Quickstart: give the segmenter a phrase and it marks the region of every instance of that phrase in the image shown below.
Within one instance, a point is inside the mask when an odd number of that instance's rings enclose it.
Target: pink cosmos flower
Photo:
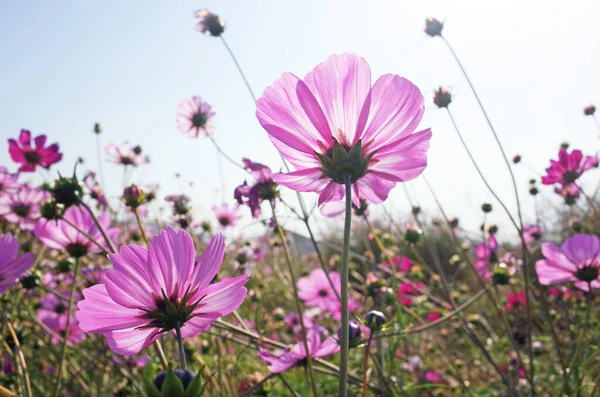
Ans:
[[[578,186],[574,183],[570,183],[563,186],[559,186],[555,187],[554,192],[563,197],[565,203],[569,205],[573,205],[581,195],[581,192]]]
[[[424,375],[424,379],[427,383],[431,383],[436,384],[444,383],[444,380],[442,376],[436,372],[432,370],[428,370]]]
[[[33,264],[35,259],[33,254],[29,252],[22,255],[18,255],[20,247],[19,241],[12,234],[8,233],[0,236],[0,294],[4,294],[6,290],[14,285],[18,280]]]
[[[257,103],[256,115],[272,142],[285,158],[295,167],[296,171],[285,174],[275,174],[271,177],[277,183],[302,192],[315,192],[319,194],[319,205],[332,201],[339,201],[345,196],[344,175],[349,173],[353,189],[352,202],[360,207],[359,197],[371,203],[383,202],[397,182],[412,180],[422,173],[427,164],[426,154],[431,136],[431,129],[413,133],[423,117],[424,99],[418,88],[409,81],[399,76],[390,74],[383,75],[371,87],[371,70],[366,60],[353,54],[331,55],[302,79],[290,73],[285,73],[271,86],[266,89]]]
[[[335,291],[331,286],[323,269],[313,269],[308,277],[300,278],[297,282],[297,286],[299,290],[298,296],[305,302],[307,306],[318,307],[322,310],[331,314],[337,320],[341,319],[341,305],[338,297],[341,292],[341,280],[339,272],[329,272],[329,277],[332,283],[335,287]],[[359,307],[358,302],[349,297],[348,305],[350,314]]]
[[[105,209],[108,205],[107,199],[105,195],[103,190],[96,179],[96,174],[93,172],[88,172],[84,179],[85,185],[89,191],[90,197],[97,201],[99,208]]]
[[[204,136],[208,136],[212,135],[212,118],[215,114],[211,105],[204,101],[199,96],[195,96],[190,99],[182,102],[178,105],[177,120],[177,124],[180,131],[184,134],[191,138],[198,138],[201,132]]]
[[[216,218],[221,227],[224,229],[235,226],[237,222],[241,217],[238,213],[239,206],[230,206],[226,203],[223,203],[219,206],[213,206],[212,208]]]
[[[588,291],[590,286],[593,288],[600,288],[600,240],[596,235],[581,234],[577,234],[568,238],[559,249],[554,243],[545,243],[541,244],[541,249],[545,259],[538,260],[535,265],[539,281],[542,285],[556,284],[571,281],[575,282],[575,286],[581,290]]]
[[[524,292],[522,291],[518,291],[520,292],[509,294],[507,298],[507,302],[505,306],[505,310],[507,311],[511,311],[520,306],[524,306],[526,303],[526,296]]]
[[[6,167],[0,165],[0,196],[9,193],[13,193],[18,190],[21,184],[17,182],[18,178],[18,175],[12,174],[8,171]]]
[[[76,315],[80,326],[87,333],[101,333],[107,338],[109,346],[115,353],[127,356],[135,355],[152,343],[164,332],[174,330],[179,322],[182,337],[187,338],[195,337],[210,326],[217,318],[229,314],[240,306],[248,292],[244,285],[248,279],[247,275],[222,280],[214,284],[209,284],[216,274],[223,259],[225,246],[224,237],[220,234],[212,238],[199,260],[195,262],[195,249],[191,236],[184,229],[178,232],[170,227],[153,238],[148,249],[134,245],[123,245],[118,254],[110,254],[109,258],[115,269],[106,273],[105,284],[99,284],[83,290],[84,299],[78,304],[79,310]]]
[[[398,295],[402,304],[405,306],[412,306],[412,296],[419,296],[423,293],[419,292],[425,288],[425,284],[421,282],[408,281],[401,283],[398,289]]]
[[[486,280],[489,280],[492,275],[488,263],[493,261],[496,256],[496,251],[498,247],[498,244],[494,234],[490,234],[487,242],[483,242],[476,247],[476,252],[477,260],[473,266],[479,275],[481,277]]]
[[[104,149],[108,156],[107,161],[117,164],[136,167],[143,164],[151,162],[148,156],[142,156],[142,148],[138,145],[134,147],[127,141],[118,146],[114,144],[109,145]]]
[[[439,312],[437,311],[427,312],[426,319],[429,321],[435,321],[439,320],[442,316],[443,315]]]
[[[205,9],[194,12],[194,16],[200,19],[196,27],[197,30],[205,35],[207,33],[214,37],[220,36],[224,31],[225,25],[222,19],[217,15]]]
[[[21,230],[28,231],[33,230],[36,223],[40,216],[40,204],[51,196],[48,192],[30,187],[26,184],[20,186],[17,191],[5,194],[0,196],[0,216],[4,217],[7,222],[17,224]]]
[[[60,299],[53,294],[47,294],[41,302],[36,314],[39,320],[43,322],[49,328],[57,334],[63,336],[66,330],[67,322],[68,301]],[[71,316],[70,320],[69,335],[67,343],[70,346],[79,343],[85,339],[85,333],[80,329],[74,316]],[[61,295],[68,299],[70,295],[70,291],[60,291]],[[57,344],[61,341],[53,337],[52,344]],[[76,296],[76,301],[80,300],[80,296]]]
[[[544,232],[543,228],[537,225],[532,224],[528,224],[523,226],[523,237],[525,241],[525,243],[529,245],[530,244],[536,241],[540,240]]]
[[[41,221],[37,223],[34,232],[40,241],[50,248],[67,251],[72,257],[81,257],[91,253],[98,253],[103,252],[97,244],[91,241],[83,234],[66,222],[67,221],[71,223],[91,237],[98,243],[106,249],[108,248],[100,231],[95,224],[90,214],[84,208],[77,206],[71,206],[66,210],[62,220]],[[119,228],[110,228],[110,216],[106,213],[101,213],[98,217],[98,221],[110,239],[114,241],[120,232]]]
[[[406,273],[410,272],[412,266],[412,262],[410,258],[403,256],[394,255],[393,259],[392,257],[393,266],[396,270],[401,272]],[[390,264],[386,260],[380,264],[386,269],[391,270]]]
[[[574,150],[569,154],[567,149],[561,148],[558,161],[550,160],[551,166],[546,169],[546,175],[542,177],[542,183],[547,185],[558,184],[562,185],[563,187],[575,182],[583,173],[593,167],[598,167],[598,156],[586,156],[584,159],[582,152],[579,150]]]
[[[304,340],[294,345],[287,351],[281,351],[272,353],[266,350],[259,351],[259,357],[268,364],[269,370],[273,373],[281,373],[296,365],[303,365],[309,354],[311,358],[319,358],[333,355],[339,351],[340,347],[333,337],[327,337],[321,341],[321,333],[317,330],[311,327],[307,332],[308,355],[305,349]]]
[[[60,161],[63,155],[59,151],[59,145],[55,143],[46,147],[46,135],[40,135],[34,138],[35,148],[31,144],[31,134],[29,130],[22,129],[19,136],[18,141],[11,139],[8,140],[9,146],[9,152],[13,161],[21,164],[18,172],[34,172],[37,166],[40,166],[47,169],[52,165]]]
[[[257,219],[260,215],[260,204],[265,200],[274,200],[278,195],[277,187],[271,178],[272,173],[269,167],[259,163],[255,163],[246,158],[243,159],[244,168],[250,171],[251,175],[255,179],[255,183],[251,186],[245,182],[234,190],[234,197],[237,201],[239,205],[246,205],[250,208],[253,218]]]

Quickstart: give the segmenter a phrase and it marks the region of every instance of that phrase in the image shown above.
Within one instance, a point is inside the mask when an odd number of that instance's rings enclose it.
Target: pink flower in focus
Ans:
[[[476,251],[477,260],[474,265],[473,265],[479,276],[486,280],[490,279],[492,275],[490,269],[488,265],[489,262],[493,261],[496,256],[496,251],[498,247],[498,244],[494,234],[490,234],[487,242],[482,243],[477,246]]]
[[[371,87],[371,71],[366,61],[354,54],[331,55],[302,79],[290,73],[285,73],[271,86],[266,89],[257,103],[257,116],[272,142],[285,158],[295,167],[296,171],[285,174],[274,174],[272,178],[277,183],[301,192],[315,192],[319,194],[319,206],[325,202],[340,201],[345,197],[344,174],[349,174],[353,188],[352,203],[360,207],[359,197],[371,203],[382,203],[396,183],[412,180],[422,173],[427,164],[426,153],[429,147],[430,129],[414,133],[421,120],[424,110],[424,99],[418,88],[409,81],[397,75],[387,74],[381,77]]]
[[[9,173],[6,167],[0,166],[0,196],[6,194],[13,193],[18,190],[21,184],[17,182],[19,176],[14,174]]]
[[[108,249],[101,232],[95,224],[91,216],[83,207],[75,206],[71,206],[66,210],[62,220],[41,221],[37,223],[34,233],[42,243],[50,248],[67,251],[72,257],[81,257],[91,253],[99,253],[103,250],[88,238],[66,222],[67,221],[71,223],[91,237],[104,248]],[[120,232],[120,228],[110,228],[110,216],[106,213],[102,213],[97,217],[100,224],[110,239],[114,241]]]
[[[148,249],[134,245],[123,245],[118,254],[110,254],[109,258],[115,269],[106,273],[105,284],[99,284],[83,290],[84,298],[78,305],[77,319],[82,330],[91,333],[101,333],[107,338],[109,346],[115,353],[127,356],[135,355],[152,343],[164,332],[174,330],[178,322],[181,327],[181,335],[185,338],[195,337],[210,326],[217,318],[229,314],[240,306],[248,292],[244,285],[248,279],[247,275],[222,280],[214,284],[209,284],[216,274],[223,259],[225,246],[222,234],[213,237],[197,262],[195,258],[194,244],[190,235],[184,230],[177,232],[170,227],[153,238]]]
[[[337,320],[341,319],[341,305],[338,297],[341,292],[341,280],[339,272],[329,272],[329,277],[332,283],[335,287],[335,291],[331,286],[323,269],[313,269],[308,277],[300,278],[297,283],[299,291],[298,296],[305,302],[307,306],[318,307],[322,310],[331,314]],[[353,312],[359,307],[358,302],[349,297],[349,312]]]
[[[59,298],[53,294],[47,294],[41,302],[36,314],[39,320],[43,322],[46,326],[56,333],[64,337],[67,325],[67,314],[69,302]],[[67,343],[70,346],[81,342],[85,337],[85,333],[80,329],[74,315],[70,317],[69,335]],[[70,291],[58,291],[62,296],[68,299],[70,295]],[[52,344],[57,344],[61,342],[52,336]],[[80,298],[80,296],[76,296],[76,303]]]
[[[198,138],[201,132],[204,136],[208,136],[212,135],[212,118],[215,114],[211,105],[204,101],[199,96],[195,96],[190,99],[182,102],[178,105],[177,120],[177,124],[180,131],[184,134],[191,138]]]
[[[569,154],[567,149],[561,148],[558,161],[550,160],[551,166],[546,169],[546,175],[542,177],[542,183],[547,185],[558,184],[562,185],[563,187],[575,182],[583,173],[593,167],[598,167],[598,156],[586,156],[584,159],[582,152],[579,150],[574,150]]]
[[[340,349],[338,343],[331,337],[327,337],[321,341],[321,334],[315,329],[308,329],[307,333],[308,355],[304,345],[304,340],[294,345],[287,351],[272,353],[266,350],[259,351],[259,355],[262,360],[269,364],[268,367],[272,373],[281,373],[296,365],[302,365],[308,356],[312,358],[322,358],[337,353]]]
[[[237,201],[239,205],[246,205],[250,208],[253,218],[257,219],[260,215],[260,204],[265,200],[274,200],[278,195],[277,187],[271,178],[272,173],[269,167],[259,163],[255,163],[244,157],[243,161],[245,169],[249,170],[255,181],[254,185],[248,185],[246,181],[235,189],[234,193],[234,197]]]
[[[30,187],[26,184],[19,187],[17,191],[0,196],[0,214],[7,222],[16,224],[21,230],[28,231],[33,230],[37,221],[40,217],[40,204],[51,196],[48,192]]]
[[[230,206],[226,203],[223,203],[219,206],[213,206],[213,211],[218,222],[223,229],[235,226],[237,222],[241,217],[238,213],[239,206]]]
[[[511,311],[520,306],[524,306],[526,303],[526,296],[524,292],[520,291],[516,293],[517,294],[513,293],[509,294],[507,298],[507,302],[505,306],[505,310],[507,311]]]
[[[596,235],[581,234],[577,234],[568,238],[559,249],[554,243],[545,243],[541,244],[541,249],[545,259],[538,260],[535,265],[539,281],[542,285],[558,284],[570,281],[575,282],[575,287],[588,292],[590,284],[592,288],[600,288],[600,240]]]
[[[4,294],[6,290],[16,284],[18,278],[24,274],[33,264],[35,259],[33,254],[29,252],[18,256],[20,247],[19,241],[12,234],[8,233],[0,236],[0,294]]]
[[[127,141],[126,141],[119,146],[114,144],[108,145],[105,149],[106,154],[107,152],[109,162],[126,166],[131,166],[135,167],[150,162],[149,157],[142,157],[142,148],[138,145],[134,147]]]
[[[60,161],[63,155],[59,151],[59,146],[55,143],[46,147],[46,135],[40,135],[34,138],[35,148],[31,144],[31,135],[30,131],[22,129],[19,136],[18,141],[11,139],[8,140],[9,146],[9,152],[12,160],[20,164],[19,172],[34,172],[37,166],[40,166],[47,169],[52,165]]]

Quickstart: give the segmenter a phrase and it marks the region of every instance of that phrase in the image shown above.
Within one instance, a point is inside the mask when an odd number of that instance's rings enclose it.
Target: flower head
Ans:
[[[26,253],[22,255],[18,255],[19,253],[20,245],[16,237],[9,233],[8,234],[0,235],[0,294],[4,294],[5,291],[16,283],[19,277],[23,275],[33,264],[35,259],[33,253]]]
[[[108,206],[108,202],[103,190],[99,184],[96,179],[96,174],[93,172],[88,172],[84,178],[85,185],[89,192],[91,198],[97,201],[99,207],[104,209]]]
[[[148,156],[142,156],[142,149],[140,145],[133,146],[127,141],[118,146],[114,144],[108,145],[105,149],[108,156],[108,161],[117,164],[136,167],[143,164],[151,162]]]
[[[34,229],[35,224],[40,217],[40,204],[51,196],[48,192],[30,187],[27,185],[22,185],[15,191],[0,196],[0,216],[4,217],[7,222],[17,224],[21,230],[25,230],[29,231]]]
[[[297,170],[286,174],[275,174],[271,177],[275,182],[301,192],[315,192],[319,194],[319,205],[332,201],[340,201],[345,195],[344,177],[348,175],[353,187],[352,202],[360,207],[359,197],[371,203],[382,203],[396,183],[411,180],[421,174],[427,164],[426,157],[431,133],[429,129],[414,133],[424,113],[423,97],[417,87],[407,80],[397,75],[388,74],[381,77],[371,87],[371,72],[367,61],[353,54],[332,55],[302,79],[290,73],[285,73],[271,86],[266,89],[257,103],[257,117],[274,145]]]
[[[505,310],[507,311],[511,311],[520,306],[522,306],[526,304],[526,296],[524,292],[522,291],[518,291],[520,292],[509,294],[507,298],[507,302],[505,306]]]
[[[208,136],[212,135],[212,118],[215,114],[210,104],[202,100],[200,96],[195,96],[190,99],[185,100],[178,105],[177,122],[179,130],[184,134],[191,138],[198,138],[201,132],[204,136]]]
[[[544,232],[543,228],[537,225],[533,224],[528,224],[523,226],[523,237],[525,241],[526,244],[530,244],[536,241],[540,240]]]
[[[329,356],[338,352],[340,347],[333,337],[327,337],[322,341],[321,334],[316,328],[312,328],[307,331],[306,341],[308,346],[308,355],[303,341],[292,346],[289,350],[276,352],[272,353],[266,350],[259,351],[259,355],[261,359],[269,364],[268,367],[272,373],[281,373],[296,365],[303,365],[306,361],[306,357],[319,358]]]
[[[194,244],[190,235],[184,229],[178,232],[170,227],[153,238],[148,249],[134,245],[123,245],[119,253],[108,255],[115,269],[105,274],[105,282],[83,290],[84,299],[78,304],[77,316],[81,328],[86,332],[104,334],[111,349],[116,353],[128,356],[136,354],[156,340],[162,333],[172,330],[179,324],[183,338],[194,337],[208,328],[217,318],[229,314],[240,306],[248,291],[243,287],[248,279],[247,275],[222,280],[214,284],[210,284],[217,272],[224,256],[225,243],[222,234],[213,237],[199,259],[195,260]]]
[[[12,159],[16,162],[21,164],[18,172],[35,172],[37,165],[47,169],[52,165],[58,162],[62,159],[62,153],[60,153],[58,144],[53,144],[46,147],[46,135],[40,135],[34,138],[34,142],[35,146],[32,146],[30,131],[22,129],[18,138],[18,142],[14,139],[9,139],[9,152]]]
[[[218,222],[220,226],[224,229],[229,227],[233,227],[241,217],[238,213],[238,206],[230,206],[226,203],[223,203],[219,206],[213,206],[213,211]]]
[[[277,187],[271,178],[272,173],[269,167],[259,163],[255,163],[245,157],[243,160],[244,168],[249,170],[256,182],[251,186],[245,182],[234,190],[234,197],[240,205],[246,205],[250,208],[253,218],[257,219],[260,215],[260,204],[265,200],[274,200],[278,195]]]
[[[200,19],[196,27],[198,31],[204,34],[209,34],[214,37],[218,37],[223,33],[225,28],[225,24],[221,18],[217,15],[212,13],[205,9],[194,12],[194,16]]]
[[[432,37],[438,36],[442,36],[443,24],[443,23],[438,20],[434,18],[431,17],[426,19],[424,32],[428,35]]]
[[[331,314],[334,319],[341,319],[341,305],[338,297],[341,292],[341,280],[339,272],[329,272],[329,278],[335,287],[335,291],[331,286],[324,271],[320,269],[313,269],[308,277],[300,278],[297,283],[299,291],[298,296],[305,301],[307,306],[318,307],[322,310]],[[352,312],[358,308],[358,303],[353,299],[349,297],[349,311]]]
[[[573,205],[581,195],[581,192],[577,184],[573,183],[568,184],[563,186],[558,186],[554,188],[554,192],[563,197],[565,204],[569,205]]]
[[[79,206],[71,206],[65,212],[63,219],[47,221],[41,221],[37,223],[35,228],[34,233],[44,244],[50,248],[67,251],[70,255],[76,258],[84,256],[90,253],[99,253],[103,250],[86,236],[92,238],[106,249],[105,242],[102,234],[91,216],[86,210]],[[114,240],[121,230],[116,228],[109,228],[110,224],[110,216],[106,213],[101,213],[98,217],[98,221],[103,228],[110,239]],[[76,229],[86,232],[87,236],[82,233]],[[77,229],[72,226],[75,225]]]
[[[440,86],[437,90],[434,91],[433,101],[435,105],[439,107],[440,108],[447,108],[451,102],[452,100],[452,96],[449,90],[445,88]]]
[[[47,294],[41,302],[36,314],[39,320],[43,322],[46,326],[57,334],[64,336],[67,326],[67,322],[68,308],[69,304],[68,299],[70,295],[70,291],[60,291],[60,295],[66,299],[61,299],[53,294]],[[69,323],[69,336],[67,342],[69,346],[79,343],[85,339],[85,333],[80,329],[74,316],[71,316]],[[57,344],[61,341],[54,337],[51,340],[53,344]],[[81,297],[76,297],[77,302]]]
[[[584,108],[584,115],[591,116],[593,116],[594,115],[596,111],[596,107],[593,105],[589,105]]]
[[[483,242],[476,247],[476,252],[477,260],[474,265],[473,265],[479,276],[486,280],[488,280],[493,276],[488,265],[490,262],[494,262],[496,257],[496,251],[498,247],[498,244],[494,234],[490,234],[487,242]]]
[[[586,171],[593,167],[597,167],[599,162],[598,156],[585,156],[585,158],[580,150],[574,150],[570,153],[565,149],[561,149],[559,152],[559,157],[558,161],[550,160],[551,166],[546,169],[546,175],[542,177],[542,183],[548,185],[559,184],[563,187],[573,183]]]
[[[575,286],[585,291],[589,291],[589,285],[593,288],[600,288],[600,240],[596,235],[581,234],[577,234],[570,237],[559,247],[552,243],[545,243],[541,244],[541,249],[545,259],[538,260],[535,265],[539,281],[542,285],[556,284],[571,281],[575,282]]]

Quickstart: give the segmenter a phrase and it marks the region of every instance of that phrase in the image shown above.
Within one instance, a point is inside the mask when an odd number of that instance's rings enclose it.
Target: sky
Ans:
[[[59,142],[64,160],[49,173],[69,173],[78,157],[84,157],[86,169],[97,170],[95,122],[102,123],[101,146],[126,141],[142,145],[152,163],[135,171],[130,180],[137,183],[159,183],[161,195],[184,192],[191,194],[199,219],[211,219],[211,206],[222,201],[217,153],[208,139],[189,140],[176,129],[175,116],[178,103],[197,94],[215,107],[215,138],[225,152],[234,159],[249,158],[278,170],[282,161],[255,117],[255,106],[221,40],[196,33],[193,12],[206,7],[227,21],[225,36],[258,97],[284,70],[303,76],[332,53],[353,52],[367,58],[375,78],[385,73],[396,73],[414,82],[426,96],[426,112],[420,128],[433,128],[428,167],[424,173],[441,200],[448,215],[460,217],[464,225],[474,228],[481,224],[480,204],[486,202],[495,203],[469,162],[445,111],[438,110],[431,102],[432,91],[442,84],[451,88],[453,94],[452,113],[489,182],[512,210],[516,207],[508,173],[488,127],[465,80],[444,43],[423,33],[424,19],[430,16],[445,20],[444,35],[456,50],[474,83],[509,156],[519,152],[524,161],[515,170],[527,221],[533,221],[533,201],[527,194],[529,178],[538,178],[564,140],[590,154],[598,151],[598,133],[591,119],[582,115],[583,106],[593,103],[600,105],[600,32],[597,28],[598,1],[523,0],[401,1],[397,0],[211,1],[169,1],[53,2],[0,2],[0,163],[15,171],[17,167],[10,159],[6,139],[17,136],[22,127],[47,136],[50,142]],[[421,177],[406,184],[412,199],[433,216],[438,212]],[[117,198],[122,188],[122,170],[118,165],[103,163],[107,195]],[[384,205],[395,217],[404,218],[409,208],[404,189],[398,185]],[[222,159],[227,201],[233,202],[232,190],[246,178],[244,173]],[[504,226],[506,216],[498,210],[489,219]],[[555,202],[551,187],[539,188],[547,198]],[[315,203],[316,194],[306,194],[306,201]],[[284,196],[293,202],[295,197],[287,191]],[[326,223],[316,220],[318,230]],[[302,229],[290,220],[290,227]]]

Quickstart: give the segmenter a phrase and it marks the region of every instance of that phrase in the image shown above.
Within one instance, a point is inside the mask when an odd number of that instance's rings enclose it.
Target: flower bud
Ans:
[[[453,217],[455,218],[449,218],[448,222],[451,228],[455,228],[458,227],[459,223],[459,222],[458,218]]]
[[[129,208],[135,209],[144,203],[146,200],[144,192],[138,187],[133,184],[125,188],[123,192],[122,199],[126,206],[131,207]]]
[[[100,134],[102,131],[100,124],[101,123],[96,122],[94,125],[94,133],[96,134]]]
[[[425,22],[425,27],[424,32],[431,37],[440,36],[442,35],[443,25],[443,23],[434,18],[428,18]]]
[[[57,269],[58,273],[67,273],[71,272],[74,268],[74,261],[73,261],[69,259],[63,259],[57,262]]]
[[[283,321],[285,317],[285,311],[280,307],[278,307],[274,309],[272,313],[273,317],[276,321]]]
[[[195,12],[195,17],[200,19],[197,25],[196,29],[202,33],[206,34],[208,32],[211,36],[215,37],[219,37],[223,33],[225,28],[225,24],[221,18],[217,15],[206,10],[200,10]]]
[[[199,375],[192,371],[181,369],[169,369],[166,371],[162,371],[154,378],[153,385],[158,392],[163,396],[167,395],[165,392],[175,393],[178,389],[182,396],[184,391],[186,396],[192,396],[196,397],[201,395],[201,391],[202,387]]]
[[[54,200],[49,200],[42,203],[40,207],[40,211],[41,217],[47,220],[55,220],[60,219],[60,213],[59,208],[57,204]]]
[[[359,324],[354,320],[349,320],[349,348],[355,348],[360,344],[361,340],[361,330]],[[337,333],[338,340],[341,340],[342,332],[341,324],[338,328]]]
[[[593,116],[596,110],[596,107],[593,105],[589,105],[584,108],[584,115],[591,116]]]
[[[434,91],[433,101],[435,105],[439,107],[440,108],[447,108],[449,104],[450,104],[452,100],[452,96],[449,90],[446,89],[440,86],[439,89]]]
[[[518,154],[516,154],[516,155],[512,157],[514,158],[512,160],[513,164],[517,164],[520,163],[521,159],[522,159],[520,155]]]
[[[36,288],[40,283],[42,278],[42,273],[38,270],[35,271],[21,278],[20,281],[21,285],[27,290],[32,290]]]
[[[498,226],[494,224],[492,224],[488,226],[488,233],[492,234],[496,234],[498,231]]]
[[[83,195],[83,189],[75,174],[70,178],[60,176],[55,182],[54,186],[49,189],[50,192],[54,198],[56,204],[63,205],[65,210],[71,206],[78,204],[78,203]]]
[[[132,150],[133,150],[134,154],[139,155],[142,153],[142,147],[140,145],[136,145]]]
[[[418,206],[413,206],[411,210],[411,212],[413,215],[417,215],[421,212],[421,208]]]
[[[366,326],[370,328],[373,331],[377,331],[381,329],[383,325],[388,321],[385,316],[381,311],[372,310],[367,313],[365,318],[366,322]]]
[[[481,208],[484,213],[490,213],[492,210],[492,205],[488,203],[483,203],[485,204],[482,204]]]
[[[566,142],[562,142],[560,146],[562,148],[560,149],[565,149],[565,150],[569,148],[569,146],[570,146],[568,142],[564,141]]]
[[[492,279],[494,284],[499,285],[506,285],[509,283],[510,279],[510,275],[507,269],[505,268],[500,267],[496,267],[493,272],[493,274]]]
[[[539,190],[535,187],[531,187],[529,190],[530,195],[534,196],[538,194],[539,192]]]
[[[420,240],[420,234],[417,230],[413,229],[409,229],[405,231],[404,236],[404,240],[410,244],[417,244]]]

